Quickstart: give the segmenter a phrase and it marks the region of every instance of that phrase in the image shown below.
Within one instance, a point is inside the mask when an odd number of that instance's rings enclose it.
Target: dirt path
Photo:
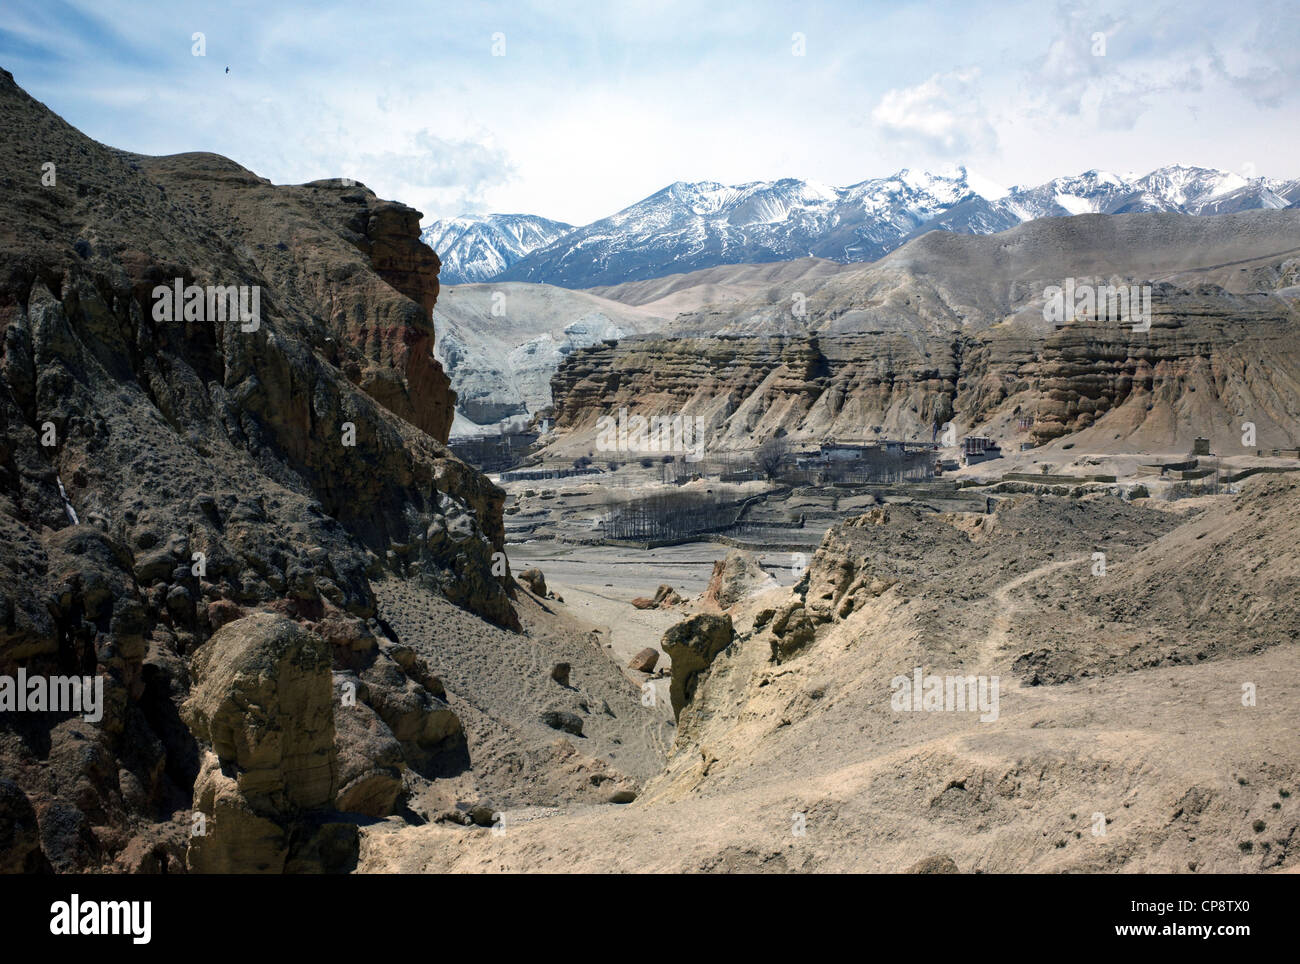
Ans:
[[[1014,616],[1028,607],[1023,604],[1015,602],[1011,595],[1022,587],[1037,580],[1050,573],[1066,567],[1088,562],[1090,557],[1080,556],[1068,560],[1056,561],[1040,566],[1010,581],[998,589],[989,597],[994,612],[990,630],[978,645],[978,672],[986,674],[993,670],[1002,658],[1002,650],[1010,641],[1010,633]],[[1027,689],[1017,680],[1010,680],[1011,687],[1018,690]],[[1042,688],[1028,688],[1037,690]]]

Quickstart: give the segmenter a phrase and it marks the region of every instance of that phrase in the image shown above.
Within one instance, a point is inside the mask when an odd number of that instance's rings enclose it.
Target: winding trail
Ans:
[[[1080,556],[1071,559],[1051,562],[1038,567],[1006,583],[988,597],[992,603],[994,611],[991,628],[978,645],[978,665],[980,673],[987,674],[995,668],[1002,656],[1002,651],[1009,641],[1013,619],[1019,613],[1028,608],[1025,604],[1014,601],[1011,595],[1022,587],[1062,568],[1091,561],[1089,556]],[[1028,689],[1039,691],[1041,687],[1025,687],[1017,680],[1011,680],[1012,686],[1021,691]]]

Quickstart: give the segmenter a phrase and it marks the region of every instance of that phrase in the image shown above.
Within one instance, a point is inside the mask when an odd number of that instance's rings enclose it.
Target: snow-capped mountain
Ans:
[[[494,278],[532,251],[549,244],[571,230],[574,226],[532,215],[506,214],[492,214],[484,216],[465,216],[433,222],[422,230],[420,238],[437,252],[442,261],[441,282],[448,284],[474,283]]]
[[[1173,212],[1205,216],[1248,209],[1286,207],[1300,202],[1300,180],[1287,182],[1262,177],[1248,178],[1216,170],[1175,165],[1139,177],[1094,170],[1031,187],[999,188],[962,167],[940,174],[907,170],[842,188],[794,179],[729,186],[713,182],[678,182],[613,215],[577,229],[544,221],[557,233],[512,260],[499,240],[490,244],[484,234],[446,232],[450,244],[426,237],[444,259],[443,278],[466,277],[472,264],[472,280],[527,281],[577,288],[616,284],[721,265],[787,260],[811,255],[842,262],[874,260],[921,234],[936,229],[975,234],[995,233],[1033,219],[1090,213]]]
[[[526,257],[502,274],[502,280],[541,281],[568,287],[586,287],[643,279],[722,264],[767,262],[813,255],[844,261],[872,260],[891,250],[917,227],[975,194],[963,168],[950,175],[906,171],[843,188],[794,179],[729,186],[713,182],[677,182],[616,214],[573,231]]]
[[[1271,196],[1272,181],[1265,178],[1248,179],[1239,175],[1210,169],[1170,165],[1139,178],[1095,170],[1073,177],[1058,178],[1034,188],[1012,190],[1004,204],[1022,220],[1085,213],[1173,212],[1191,214],[1214,214],[1254,207],[1286,207],[1286,202]],[[1223,205],[1227,198],[1237,198],[1244,202],[1235,207]]]

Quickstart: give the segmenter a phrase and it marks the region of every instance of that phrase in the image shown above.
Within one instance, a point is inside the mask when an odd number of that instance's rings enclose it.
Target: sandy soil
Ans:
[[[539,566],[546,576],[548,588],[563,598],[566,612],[599,628],[609,644],[608,651],[615,663],[625,668],[632,657],[647,647],[659,651],[658,669],[672,664],[660,645],[664,631],[696,610],[690,601],[706,589],[715,562],[725,557],[728,547],[713,543],[696,543],[645,550],[611,546],[575,546],[541,542],[509,547],[514,566]],[[634,598],[652,596],[659,584],[674,587],[687,603],[667,610],[640,610],[630,605]],[[778,581],[788,585],[797,581],[791,552],[758,553],[759,560]],[[667,701],[669,680],[627,670],[628,675],[640,685],[648,680],[654,684],[658,701]]]
[[[964,872],[1155,870],[1179,872],[1232,872],[1294,865],[1298,761],[1294,739],[1300,663],[1295,652],[1278,651],[1213,667],[1156,670],[1120,679],[1009,698],[1000,720],[986,729],[944,734],[933,727],[891,726],[887,699],[854,710],[876,717],[872,730],[893,730],[888,744],[860,736],[856,742],[807,732],[809,759],[776,772],[742,759],[709,754],[697,764],[697,786],[620,810],[595,807],[569,808],[494,836],[486,830],[464,832],[432,827],[371,834],[365,842],[365,867],[416,872],[505,870],[622,871],[899,871],[932,854],[950,853]],[[1277,680],[1271,700],[1247,713],[1236,698],[1244,678]],[[1106,835],[1094,835],[1095,814],[1104,815]],[[796,836],[796,814],[804,814],[805,834]]]

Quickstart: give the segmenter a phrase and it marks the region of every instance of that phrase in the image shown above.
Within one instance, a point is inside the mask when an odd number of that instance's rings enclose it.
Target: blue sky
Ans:
[[[100,142],[147,154],[208,150],[226,155],[279,184],[348,175],[433,217],[488,211],[528,212],[582,224],[611,213],[677,180],[750,181],[794,176],[841,186],[908,167],[935,170],[962,164],[999,185],[1030,184],[1095,167],[1140,173],[1174,161],[1279,177],[1300,177],[1300,4],[1292,0],[1193,2],[847,3],[606,2],[422,3],[225,3],[5,0],[0,20],[0,62],[34,96]],[[204,33],[206,56],[192,55],[194,32]]]

